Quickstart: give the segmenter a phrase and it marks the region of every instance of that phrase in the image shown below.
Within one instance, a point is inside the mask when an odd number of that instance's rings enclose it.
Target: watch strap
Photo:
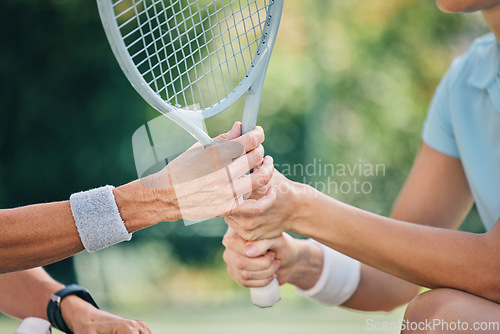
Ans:
[[[67,286],[63,289],[51,295],[49,302],[47,306],[47,316],[49,321],[53,327],[64,332],[70,334],[74,334],[67,325],[62,315],[60,304],[63,299],[68,296],[74,295],[87,302],[94,306],[94,307],[99,308],[93,299],[88,291],[84,288],[76,284],[72,284]]]

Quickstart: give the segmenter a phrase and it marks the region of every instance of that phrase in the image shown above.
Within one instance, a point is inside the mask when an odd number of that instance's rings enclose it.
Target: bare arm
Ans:
[[[36,268],[28,270],[14,273],[0,274],[0,294],[3,298],[0,298],[0,311],[14,317],[22,319],[31,316],[46,319],[46,307],[52,293],[56,292],[65,286],[55,281],[41,268]]]
[[[41,267],[29,270],[5,274],[0,275],[0,312],[5,313],[17,318],[35,317],[47,320],[46,313],[46,308],[51,294],[56,292],[65,286],[53,280]],[[98,334],[112,333],[135,333],[139,330],[143,333],[151,333],[150,329],[143,322],[124,318],[96,309],[90,304],[75,296],[67,296],[61,303],[61,311],[64,319],[67,324],[75,333],[90,332]]]
[[[84,249],[79,237],[71,211],[69,201],[33,205],[11,209],[0,210],[0,267],[0,272],[8,272],[30,268],[55,262],[79,252]],[[162,216],[155,203],[155,197],[153,192],[140,185],[138,181],[131,183],[115,189],[116,199],[129,232],[133,232],[159,222],[161,218],[172,221],[175,214],[174,207],[165,205],[164,210],[171,213],[170,220],[168,215]],[[142,215],[136,215],[139,211]]]
[[[295,222],[289,227],[296,232],[306,235],[363,262],[361,280],[358,290],[343,306],[360,310],[389,310],[410,301],[419,290],[419,285],[430,287],[449,287],[465,290],[494,300],[498,297],[491,287],[499,267],[490,255],[496,247],[495,230],[484,236],[446,230],[457,228],[472,205],[472,197],[460,161],[437,152],[424,144],[419,154],[406,184],[397,201],[391,219],[377,216],[349,206],[323,195],[306,190],[295,184],[290,186],[291,193],[301,194],[300,200],[280,201],[279,194],[276,206],[283,205],[279,210],[299,208],[302,216],[288,215],[283,221]],[[272,235],[274,227],[264,224],[277,218],[276,213],[272,213],[260,222],[250,218],[235,217],[228,220],[232,227],[241,228],[238,233],[247,233],[246,238],[257,238]],[[309,275],[309,281],[318,281],[317,272],[304,270],[302,275]],[[470,282],[477,282],[471,287]],[[476,276],[483,277],[479,281]],[[409,224],[401,221],[416,223]]]
[[[263,159],[264,151],[261,144],[265,138],[262,128],[258,127],[240,137],[241,126],[238,122],[231,131],[216,138],[221,144],[206,149],[200,146],[186,152],[170,163],[166,168],[152,176],[115,188],[113,192],[121,216],[129,233],[165,221],[176,221],[182,217],[188,219],[199,219],[200,214],[208,213],[212,215],[203,219],[227,214],[233,211],[242,195],[267,183],[273,173],[272,158]],[[83,249],[72,214],[69,201],[0,210],[0,273],[26,269],[52,263],[77,253]],[[249,200],[253,206],[263,205],[264,201]],[[228,143],[236,143],[241,151],[234,150]],[[251,175],[244,175],[251,169],[255,169]],[[182,198],[182,211],[179,202]],[[189,166],[201,166],[194,169]]]
[[[396,220],[437,227],[455,229],[459,226],[472,206],[473,200],[462,166],[459,160],[442,154],[423,144],[405,184],[395,204],[391,217]],[[362,266],[360,284],[355,294],[343,305],[350,308],[367,311],[380,310],[388,311],[411,301],[420,290],[419,286],[398,278],[364,264]]]
[[[493,256],[499,247],[498,226],[485,235],[481,235],[447,230],[439,227],[456,228],[473,202],[459,161],[445,156],[424,145],[417,162],[417,170],[413,171],[406,188],[415,190],[403,192],[395,209],[394,219],[384,218],[349,206],[322,195],[315,199],[319,205],[328,209],[317,213],[313,219],[306,213],[306,223],[299,223],[291,228],[297,232],[304,234],[330,246],[375,268],[415,284],[432,288],[447,287],[465,291],[496,301],[500,301],[500,296],[497,277],[500,270],[500,266]],[[424,226],[402,222],[401,219],[431,226]],[[446,179],[445,187],[435,187],[443,184],[442,179]],[[421,205],[410,204],[417,202]]]
[[[329,208],[318,215],[316,228],[322,231],[321,235],[309,226],[297,227],[293,230],[311,237],[351,257],[358,259],[368,265],[413,283],[431,288],[446,287],[466,291],[494,301],[500,301],[498,278],[500,266],[492,255],[497,252],[499,240],[497,225],[491,232],[484,235],[478,235],[407,223],[375,215],[323,197],[318,201]]]

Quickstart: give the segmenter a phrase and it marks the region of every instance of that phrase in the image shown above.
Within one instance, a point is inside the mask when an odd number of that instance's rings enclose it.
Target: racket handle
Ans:
[[[281,300],[280,288],[278,281],[275,277],[274,280],[270,282],[267,286],[258,288],[251,288],[250,293],[252,301],[255,305],[261,308],[266,308],[271,307]]]

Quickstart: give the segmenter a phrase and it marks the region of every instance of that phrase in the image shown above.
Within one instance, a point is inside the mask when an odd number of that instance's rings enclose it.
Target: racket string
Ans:
[[[249,73],[254,63],[254,58],[263,39],[264,27],[268,18],[269,7],[272,2],[261,0],[219,0],[215,1],[203,0],[116,0],[114,3],[115,13],[126,48],[142,76],[154,91],[170,104],[185,108],[191,105],[204,109],[219,103],[231,93]]]

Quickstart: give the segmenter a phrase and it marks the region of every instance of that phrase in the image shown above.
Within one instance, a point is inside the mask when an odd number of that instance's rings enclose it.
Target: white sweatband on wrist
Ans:
[[[114,187],[110,185],[74,194],[70,197],[71,209],[79,235],[83,245],[88,252],[94,252],[117,243],[130,240],[132,236],[127,230],[121,217],[112,191]]]
[[[360,262],[311,239],[311,241],[321,247],[323,255],[323,265],[322,272],[318,281],[311,289],[305,290],[295,287],[296,291],[303,296],[314,300],[328,306],[337,306],[341,305],[349,299],[355,292],[359,284],[361,267]]]

